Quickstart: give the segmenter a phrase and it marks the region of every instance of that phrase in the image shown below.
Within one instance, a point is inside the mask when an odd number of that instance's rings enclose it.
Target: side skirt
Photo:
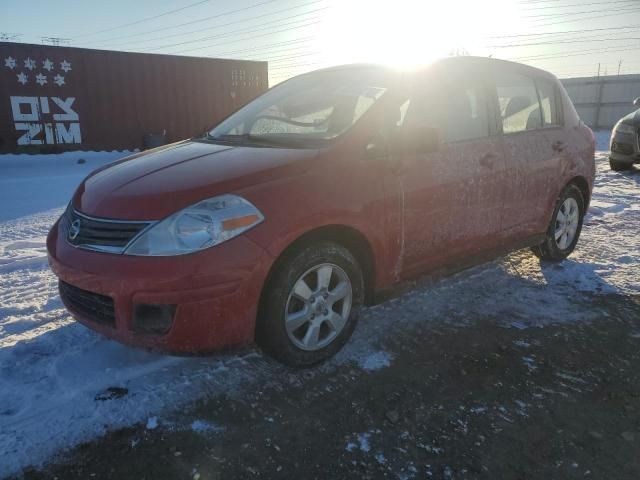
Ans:
[[[406,280],[378,291],[374,292],[372,300],[368,305],[375,305],[413,290],[417,288],[433,284],[442,279],[470,268],[489,262],[514,251],[538,245],[542,243],[545,239],[545,234],[538,234],[503,246],[492,249],[455,261],[444,267],[431,271],[423,273],[412,279]]]

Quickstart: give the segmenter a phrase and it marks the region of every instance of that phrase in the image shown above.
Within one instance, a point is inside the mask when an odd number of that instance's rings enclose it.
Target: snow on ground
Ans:
[[[0,221],[13,219],[61,206],[67,202],[80,181],[95,169],[111,161],[124,157],[132,152],[66,152],[61,154],[41,155],[13,154],[0,156],[0,206]],[[11,205],[7,209],[4,205]]]
[[[55,169],[59,186],[42,172],[50,167],[22,166],[0,159],[0,203],[2,207],[0,225],[0,386],[0,477],[18,471],[24,466],[41,464],[62,450],[116,428],[140,422],[156,429],[176,424],[169,417],[203,395],[236,394],[246,389],[285,385],[291,378],[286,368],[270,360],[254,349],[205,358],[176,358],[136,350],[105,339],[73,321],[61,305],[54,276],[48,271],[44,243],[49,227],[61,213],[75,184],[91,169],[114,157],[110,154],[88,156],[92,164],[78,165],[72,155],[66,164]],[[595,193],[576,253],[560,265],[542,265],[526,250],[420,288],[367,310],[348,346],[330,362],[318,368],[325,372],[344,362],[363,369],[385,368],[393,358],[384,344],[394,329],[425,321],[431,331],[485,319],[501,322],[507,327],[530,328],[560,322],[589,322],[590,309],[576,306],[587,295],[612,293],[639,294],[640,233],[640,171],[620,173],[610,171],[604,154],[599,154]],[[110,386],[128,390],[125,395],[110,396]],[[178,428],[201,428],[195,418]],[[598,134],[599,147],[606,146],[607,134]],[[8,172],[16,176],[20,187],[12,187]],[[50,187],[43,196],[41,187],[46,183]],[[21,203],[24,198],[33,198],[27,206]],[[224,436],[224,424],[217,428]]]
[[[609,148],[609,143],[611,134],[611,130],[600,130],[595,132],[596,144],[596,150],[603,152],[608,152]]]

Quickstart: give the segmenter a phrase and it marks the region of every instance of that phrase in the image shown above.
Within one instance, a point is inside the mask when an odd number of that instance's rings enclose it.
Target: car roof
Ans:
[[[532,66],[516,62],[488,57],[470,56],[458,56],[438,59],[430,63],[409,70],[414,73],[418,73],[423,72],[435,67],[464,66],[462,65],[474,66],[487,65],[522,71],[527,71],[531,74],[552,78],[556,78],[552,73]],[[403,72],[403,70],[382,64],[374,63],[355,63],[335,66],[319,69],[308,73],[339,71],[378,70],[392,74],[398,74]]]
[[[526,70],[534,74],[556,78],[553,74],[545,70],[521,63],[488,57],[470,56],[457,56],[455,57],[449,57],[440,59],[436,61],[431,65],[445,65],[449,64],[458,65],[488,65],[496,67],[503,67],[508,69],[521,70]]]

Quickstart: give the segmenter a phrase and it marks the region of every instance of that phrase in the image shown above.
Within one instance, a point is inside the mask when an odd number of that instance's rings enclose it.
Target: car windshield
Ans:
[[[248,144],[277,145],[299,147],[314,147],[319,146],[343,134],[355,124],[358,120],[386,91],[383,69],[378,68],[363,68],[320,71],[296,77],[275,87],[245,106],[207,133],[206,138],[213,141]]]

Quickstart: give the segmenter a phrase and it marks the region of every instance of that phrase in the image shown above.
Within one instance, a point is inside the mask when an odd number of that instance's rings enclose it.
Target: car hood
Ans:
[[[640,109],[636,110],[623,117],[620,121],[621,123],[628,124],[636,126],[640,126]]]
[[[87,215],[106,218],[130,220],[157,220],[165,217],[200,200],[221,194],[234,192],[246,187],[275,179],[304,173],[309,167],[310,160],[316,156],[317,150],[238,146],[230,146],[190,140],[133,155],[95,171],[80,184],[72,200],[74,208]]]

